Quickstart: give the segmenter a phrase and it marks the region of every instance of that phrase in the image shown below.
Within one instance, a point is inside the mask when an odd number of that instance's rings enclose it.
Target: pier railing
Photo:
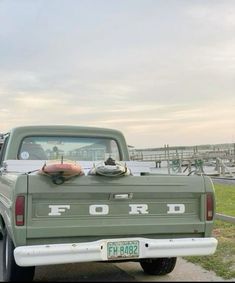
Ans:
[[[195,153],[191,152],[175,153],[170,152],[165,154],[166,153],[149,153],[146,151],[141,151],[143,152],[138,152],[131,154],[130,155],[130,156],[132,160],[153,161],[163,161],[179,159],[183,160],[187,160],[202,159],[206,161],[212,160],[216,160],[216,158],[219,158],[223,160],[229,160],[232,162],[234,159],[234,154],[230,153],[226,151],[214,152],[199,152]]]

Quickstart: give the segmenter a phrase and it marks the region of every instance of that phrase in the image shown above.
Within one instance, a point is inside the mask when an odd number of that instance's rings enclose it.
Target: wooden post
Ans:
[[[235,162],[235,142],[234,145],[234,151],[233,149],[234,157],[234,164]]]
[[[167,144],[167,162],[168,172],[169,176],[171,174],[170,169],[170,162],[169,158],[170,160],[169,151],[169,144]]]

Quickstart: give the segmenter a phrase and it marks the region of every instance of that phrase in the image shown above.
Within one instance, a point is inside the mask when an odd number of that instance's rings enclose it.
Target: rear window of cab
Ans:
[[[118,161],[120,160],[120,155],[119,148],[117,143],[114,139],[108,138],[84,137],[80,137],[42,136],[33,136],[31,137],[27,137],[22,141],[18,155],[18,159],[23,160],[53,160],[62,158],[72,160],[77,160],[92,161],[105,160],[110,157]]]

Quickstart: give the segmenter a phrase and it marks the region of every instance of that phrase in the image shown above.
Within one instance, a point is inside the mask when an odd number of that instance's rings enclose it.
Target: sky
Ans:
[[[0,0],[0,132],[5,132],[14,127],[24,125],[54,124],[88,126],[112,128],[122,131],[126,138],[128,144],[137,148],[162,147],[166,144],[170,146],[228,143],[235,142],[235,0],[72,0]]]

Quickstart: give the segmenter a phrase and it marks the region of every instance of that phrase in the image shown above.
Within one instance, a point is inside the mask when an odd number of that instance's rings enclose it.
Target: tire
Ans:
[[[175,267],[177,258],[176,257],[173,257],[169,258],[160,258],[144,259],[140,261],[140,264],[143,269],[144,272],[150,275],[165,275],[171,272],[172,272]]]
[[[13,251],[14,253],[14,244],[5,228],[4,227],[3,234],[3,238],[2,259],[3,280],[5,282],[16,281],[21,282],[25,282],[32,281],[34,276],[35,269],[34,265],[33,267],[21,267],[17,265],[15,261]]]

